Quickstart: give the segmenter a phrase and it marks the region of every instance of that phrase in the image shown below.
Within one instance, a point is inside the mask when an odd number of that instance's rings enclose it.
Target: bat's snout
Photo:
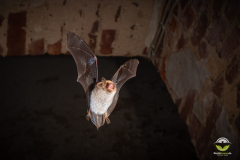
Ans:
[[[114,88],[113,84],[109,84],[107,87],[108,91],[113,91],[113,86]]]

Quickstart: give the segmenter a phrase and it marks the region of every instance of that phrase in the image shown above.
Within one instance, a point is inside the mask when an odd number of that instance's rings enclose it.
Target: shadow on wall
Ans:
[[[164,159],[197,159],[193,145],[191,143],[187,127],[179,116],[176,106],[174,105],[165,85],[161,80],[153,65],[148,61],[142,58],[136,57],[140,62],[136,77],[129,80],[121,89],[118,103],[115,109],[109,118],[111,121],[110,126],[106,124],[97,131],[96,127],[90,122],[86,120],[86,107],[85,94],[81,85],[76,82],[77,76],[77,72],[74,60],[71,56],[37,56],[33,57],[12,57],[0,58],[0,86],[1,90],[0,94],[1,98],[0,102],[1,110],[0,115],[1,135],[1,159],[159,159],[160,157]],[[110,79],[119,67],[130,58],[106,58],[98,57],[99,71],[100,78],[103,77]]]

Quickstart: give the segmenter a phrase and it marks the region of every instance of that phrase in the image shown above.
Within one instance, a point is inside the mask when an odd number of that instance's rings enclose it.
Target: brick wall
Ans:
[[[240,22],[239,5],[240,1],[234,0],[230,1],[214,0],[207,1],[201,0],[182,0],[178,1],[166,1],[165,8],[168,12],[161,18],[158,32],[151,46],[148,50],[148,54],[159,71],[162,78],[165,82],[172,97],[177,106],[181,116],[188,126],[189,132],[193,143],[200,159],[216,159],[220,158],[212,153],[217,151],[214,142],[221,137],[227,138],[231,143],[228,152],[232,152],[229,158],[234,159],[240,158],[239,154],[240,108],[240,47],[239,43],[240,33]]]
[[[154,0],[144,1],[146,0],[127,1],[129,0],[120,1],[104,0],[106,1],[96,0],[89,1],[87,0],[49,0],[26,0],[22,1],[6,0],[2,0],[0,8],[0,55],[4,56],[21,55],[41,55],[47,52],[51,55],[69,54],[66,49],[66,34],[68,30],[75,33],[82,37],[90,46],[95,53],[102,56],[108,55],[117,56],[134,56],[138,55],[143,56],[144,48],[150,44],[151,40],[152,39],[144,40],[151,35],[152,29],[150,25],[151,20],[154,14]]]

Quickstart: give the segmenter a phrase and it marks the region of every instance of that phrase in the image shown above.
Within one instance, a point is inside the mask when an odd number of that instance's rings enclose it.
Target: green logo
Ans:
[[[220,145],[216,145],[216,148],[220,151],[226,151],[229,147],[231,145],[227,145],[222,148]]]
[[[222,137],[218,139],[215,143],[216,148],[220,151],[223,152],[228,150],[230,146],[231,143],[228,141],[229,140],[223,137]]]

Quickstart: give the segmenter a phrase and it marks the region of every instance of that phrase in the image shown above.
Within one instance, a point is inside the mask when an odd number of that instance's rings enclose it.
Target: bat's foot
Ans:
[[[108,125],[109,124],[111,123],[109,118],[105,118],[105,119]]]
[[[90,117],[89,113],[88,115],[87,113],[86,118],[89,122]]]

